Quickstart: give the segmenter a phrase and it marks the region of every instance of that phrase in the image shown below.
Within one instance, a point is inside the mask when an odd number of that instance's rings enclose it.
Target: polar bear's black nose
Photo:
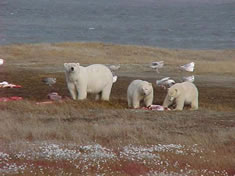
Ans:
[[[74,67],[71,67],[71,71],[74,71]]]

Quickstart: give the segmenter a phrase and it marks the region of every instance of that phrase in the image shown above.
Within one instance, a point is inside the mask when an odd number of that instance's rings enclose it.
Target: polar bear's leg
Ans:
[[[77,85],[78,96],[78,100],[83,100],[87,98],[87,89],[86,85],[81,85],[81,83],[78,87]]]
[[[76,96],[77,98],[76,93],[77,95],[75,85],[72,83],[67,83],[68,89],[73,100],[76,100]]]
[[[198,108],[198,99],[196,98],[192,101],[191,106],[191,110],[197,110]]]
[[[139,96],[135,96],[135,93],[132,99],[132,102],[133,108],[139,108],[140,106],[140,100]]]
[[[173,102],[174,101],[169,101],[169,96],[167,94],[166,96],[163,103],[163,107],[169,107]]]
[[[107,86],[102,90],[101,97],[102,100],[109,101],[110,94],[111,92],[112,84],[107,84],[109,85],[105,85]]]
[[[140,101],[137,99],[133,99],[133,108],[139,108],[140,106]]]
[[[132,100],[129,94],[127,97],[128,105],[128,107],[131,108],[132,106]]]
[[[184,104],[184,99],[180,97],[176,98],[176,108],[173,110],[181,110],[179,111],[183,110]]]
[[[152,105],[153,99],[153,91],[152,93],[144,98],[144,102],[147,108],[148,107],[151,105]]]

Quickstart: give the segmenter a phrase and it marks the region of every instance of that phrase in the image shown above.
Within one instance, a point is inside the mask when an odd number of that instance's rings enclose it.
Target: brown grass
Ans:
[[[217,74],[235,74],[235,50],[188,50],[168,49],[140,46],[122,45],[118,45],[99,43],[57,43],[55,44],[27,44],[4,46],[0,46],[0,56],[6,60],[8,66],[12,65],[20,67],[37,68],[44,67],[44,69],[48,68],[50,72],[61,70],[64,62],[79,62],[83,64],[102,63],[113,64],[117,63],[126,64],[147,64],[157,60],[164,60],[166,64],[170,69],[174,69],[178,66],[193,61],[196,63],[196,74],[202,74],[206,73]],[[139,69],[138,65],[130,65],[135,68],[134,71],[138,68]]]
[[[119,153],[120,147],[129,145],[146,146],[160,144],[178,144],[190,146],[197,144],[203,151],[200,155],[179,155],[169,152],[157,153],[171,164],[167,168],[168,173],[173,172],[178,173],[188,165],[199,174],[210,175],[210,171],[219,176],[224,170],[230,175],[234,175],[235,155],[235,123],[234,119],[235,113],[235,97],[234,78],[227,74],[235,74],[234,68],[235,50],[206,51],[173,50],[136,46],[122,46],[98,43],[62,43],[60,44],[18,45],[0,47],[0,57],[6,59],[6,64],[0,67],[0,80],[5,80],[11,83],[20,84],[24,87],[20,89],[0,89],[0,97],[17,96],[25,97],[23,101],[0,103],[0,151],[11,153],[15,151],[23,151],[30,147],[25,144],[37,142],[54,141],[61,144],[74,143],[79,146],[97,143],[110,148]],[[196,83],[200,94],[199,99],[200,109],[196,111],[185,110],[181,112],[155,112],[151,111],[127,109],[126,92],[129,83],[134,79],[146,79],[154,84],[156,79],[168,75],[178,78],[186,73],[177,70],[176,66],[193,60],[196,62]],[[79,62],[85,65],[93,63],[122,63],[121,70],[117,72],[119,76],[118,82],[114,84],[110,102],[94,101],[92,95],[85,101],[70,101],[65,81],[63,70],[63,62]],[[153,162],[149,161],[149,165],[145,165],[141,162],[129,160],[119,160],[108,164],[104,162],[103,167],[111,169],[116,175],[143,175],[153,170],[161,172],[166,168],[161,166],[157,167]],[[82,174],[67,161],[59,161],[37,160],[31,161],[15,158],[14,163],[33,162],[41,167],[47,166],[42,174],[39,168],[34,170],[36,174],[40,175],[48,174],[63,175],[59,168],[65,172],[73,175]],[[58,78],[54,90],[64,97],[64,102],[38,106],[35,102],[47,100],[47,95],[51,90],[41,82],[41,78],[52,76]],[[168,64],[158,75],[150,70],[146,65],[155,60],[164,60]],[[166,91],[154,85],[155,96],[154,104],[162,104]],[[88,175],[97,175],[97,164],[88,169]],[[31,175],[30,170],[26,170],[24,174]],[[13,143],[13,150],[8,149]],[[207,169],[206,174],[201,171]],[[215,170],[222,171],[216,174]],[[80,163],[79,167],[85,167]],[[177,167],[172,166],[177,163]],[[146,66],[138,65],[145,64]]]

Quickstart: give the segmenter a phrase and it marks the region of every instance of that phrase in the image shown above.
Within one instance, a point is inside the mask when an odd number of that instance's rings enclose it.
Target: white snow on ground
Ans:
[[[70,163],[73,168],[78,168],[84,175],[88,174],[87,171],[91,168],[96,168],[97,172],[97,175],[104,175],[108,173],[111,175],[116,173],[109,167],[110,163],[116,163],[122,161],[135,161],[143,164],[147,166],[151,165],[150,171],[148,175],[166,175],[170,176],[185,175],[196,175],[200,174],[211,175],[222,175],[226,176],[229,174],[225,171],[210,171],[206,169],[199,170],[194,170],[190,165],[186,163],[185,167],[178,173],[171,172],[167,170],[170,164],[167,157],[161,158],[161,154],[166,153],[171,153],[177,155],[188,155],[200,157],[204,151],[196,144],[192,146],[188,146],[177,144],[169,144],[165,145],[161,144],[146,146],[138,146],[130,145],[118,148],[118,152],[115,152],[111,149],[104,147],[99,144],[79,146],[75,144],[58,144],[46,142],[41,143],[27,143],[26,147],[22,148],[22,151],[13,153],[15,152],[11,149],[11,153],[5,153],[0,151],[0,175],[15,174],[23,174],[26,169],[34,170],[35,169],[39,170],[43,174],[44,169],[50,169],[49,166],[44,166],[28,164],[32,162],[23,162],[24,160],[31,161],[39,160],[54,161],[62,160]],[[173,166],[177,169],[180,163],[175,162]],[[58,168],[61,173],[65,174],[62,168]],[[162,172],[155,170],[161,166]],[[20,164],[15,160],[21,160]]]
[[[160,159],[160,156],[158,154],[152,153],[155,151],[151,148],[143,147],[138,146],[140,147],[133,146],[131,145],[127,146],[126,145],[123,149],[123,150],[120,154],[120,158],[128,158],[132,160],[136,160],[151,159]]]
[[[3,175],[5,174],[3,173],[18,173],[26,168],[27,166],[26,164],[20,165],[15,164],[17,163],[11,163],[12,158],[11,158],[9,154],[1,152],[0,153],[0,174]]]
[[[80,146],[80,149],[82,149],[84,153],[85,152],[82,156],[82,158],[86,160],[87,158],[88,160],[91,159],[95,160],[100,159],[111,159],[116,158],[116,156],[110,149],[100,146],[102,145],[96,144],[94,145]]]

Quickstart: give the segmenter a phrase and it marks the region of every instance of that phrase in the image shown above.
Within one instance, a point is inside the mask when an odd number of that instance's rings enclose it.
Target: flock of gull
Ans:
[[[169,77],[166,77],[156,81],[156,85],[163,87],[165,89],[170,87],[176,83],[174,80]],[[192,72],[194,71],[195,63],[193,62],[189,62],[191,63],[188,63],[184,65],[180,66],[180,69],[188,72]],[[159,69],[163,67],[164,65],[164,61],[160,61],[158,62],[152,62],[151,66],[149,66],[153,69],[155,69],[159,74]],[[183,77],[182,80],[184,82],[194,82],[195,78],[193,74],[192,76]]]
[[[164,88],[165,89],[170,87],[176,83],[175,80],[174,80],[169,77],[166,77],[156,81],[156,85],[157,85]],[[195,63],[193,62],[189,62],[191,63],[188,63],[179,67],[182,70],[189,72],[193,72],[194,71]],[[152,62],[151,66],[150,66],[151,68],[157,70],[155,71],[159,73],[159,69],[163,67],[164,65],[164,61],[159,61],[157,62]],[[182,80],[184,82],[194,82],[195,78],[193,74],[192,76],[183,77]]]
[[[169,77],[165,77],[160,80],[156,80],[156,85],[164,88],[165,89],[170,87],[176,83],[175,80],[174,80]],[[159,69],[163,68],[164,64],[164,61],[156,61],[151,63],[150,67],[158,73],[160,73],[159,70]],[[194,71],[195,63],[193,62],[189,62],[191,63],[188,63],[179,67],[182,70],[189,72],[193,72]],[[112,72],[114,76],[113,77],[113,82],[116,82],[118,77],[117,76],[114,72],[120,69],[120,64],[116,65],[109,65],[109,67]],[[194,82],[195,78],[193,74],[192,76],[186,76],[182,78],[182,82]]]

